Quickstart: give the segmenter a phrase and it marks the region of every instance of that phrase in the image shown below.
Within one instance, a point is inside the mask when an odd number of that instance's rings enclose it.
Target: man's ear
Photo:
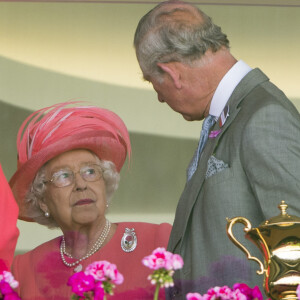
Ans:
[[[173,62],[169,62],[171,63],[159,63],[157,64],[163,71],[169,75],[172,80],[174,84],[177,89],[181,89],[182,85],[180,78],[180,73],[175,63]]]

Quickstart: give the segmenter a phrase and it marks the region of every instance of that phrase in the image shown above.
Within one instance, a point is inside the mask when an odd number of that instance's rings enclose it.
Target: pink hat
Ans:
[[[126,127],[122,120],[114,113],[108,110],[92,106],[66,107],[79,102],[66,102],[53,105],[37,111],[33,113],[24,121],[19,130],[17,138],[18,163],[17,170],[9,182],[16,200],[20,208],[19,219],[27,221],[34,221],[28,217],[25,202],[25,196],[31,184],[40,168],[48,161],[61,153],[74,149],[87,149],[92,151],[102,160],[112,161],[115,165],[119,173],[125,161],[127,152],[130,159],[131,149],[129,135]]]

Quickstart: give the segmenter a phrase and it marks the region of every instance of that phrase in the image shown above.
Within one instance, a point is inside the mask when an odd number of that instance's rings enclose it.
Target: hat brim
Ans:
[[[106,131],[92,131],[90,132],[84,132],[63,138],[56,142],[46,147],[35,154],[21,166],[17,170],[10,180],[9,183],[15,198],[19,206],[19,219],[30,222],[35,222],[32,218],[28,216],[28,203],[25,202],[25,197],[31,184],[40,168],[47,162],[53,158],[65,152],[75,149],[86,149],[93,152],[102,160],[112,161],[115,165],[119,173],[126,159],[126,147],[124,141],[117,141],[116,137]]]

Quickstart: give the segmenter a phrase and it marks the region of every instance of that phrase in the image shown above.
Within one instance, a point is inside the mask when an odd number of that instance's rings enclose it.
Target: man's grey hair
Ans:
[[[27,209],[27,215],[38,223],[46,226],[51,229],[59,227],[55,220],[53,219],[51,215],[48,217],[45,216],[45,212],[41,209],[39,203],[45,201],[44,196],[45,198],[46,183],[45,185],[46,178],[45,165],[40,168],[40,169],[36,175],[25,198],[26,205]],[[114,163],[110,161],[100,160],[95,154],[96,163],[99,164],[102,170],[103,178],[105,183],[106,191],[106,199],[108,204],[111,201],[113,194],[117,189],[119,184],[120,176],[116,169]]]
[[[229,48],[229,42],[226,35],[222,32],[220,27],[214,24],[209,16],[196,7],[186,3],[178,1],[167,1],[159,4],[145,15],[140,21],[137,27],[134,38],[134,44],[136,51],[136,55],[144,75],[149,76],[160,76],[162,71],[157,65],[158,63],[179,62],[191,65],[196,60],[202,57],[208,49],[214,52],[218,51],[221,47]]]

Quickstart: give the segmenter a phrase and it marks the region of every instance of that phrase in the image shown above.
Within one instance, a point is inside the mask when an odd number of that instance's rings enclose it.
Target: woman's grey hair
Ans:
[[[53,219],[51,215],[48,217],[45,216],[45,212],[41,209],[39,203],[45,201],[44,199],[46,187],[45,181],[46,181],[46,165],[42,166],[36,175],[25,198],[25,201],[27,205],[27,213],[29,217],[33,219],[38,223],[46,226],[51,229],[59,227],[55,220]],[[109,204],[115,191],[117,190],[119,183],[120,175],[117,171],[115,166],[113,162],[104,160],[101,160],[94,154],[96,158],[96,163],[99,164],[102,170],[106,189],[106,199],[108,204]]]
[[[229,48],[229,42],[226,35],[221,30],[221,28],[213,23],[210,17],[196,7],[180,1],[167,1],[161,3],[150,11],[140,20],[135,33],[134,44],[138,61],[145,76],[160,76],[162,71],[157,65],[157,63],[167,63],[173,61],[180,62],[191,65],[196,60],[200,58],[208,50],[215,52],[222,47]]]

